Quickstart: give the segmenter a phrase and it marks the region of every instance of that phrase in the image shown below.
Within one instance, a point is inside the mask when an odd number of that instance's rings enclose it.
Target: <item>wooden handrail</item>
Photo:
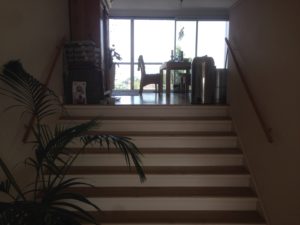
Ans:
[[[256,104],[253,96],[245,79],[245,76],[238,62],[235,54],[231,45],[230,41],[226,38],[225,37],[225,41],[228,47],[230,53],[235,64],[237,70],[239,74],[244,87],[248,96],[259,121],[267,139],[269,143],[273,143],[273,138],[271,134],[271,129],[267,127],[265,122]]]
[[[46,80],[44,84],[45,87],[48,87],[50,81],[55,67],[58,59],[60,55],[62,49],[66,40],[65,36],[59,43],[56,47],[55,55],[51,64],[49,72],[48,72]],[[25,143],[26,143],[30,134],[32,128],[34,124],[35,118],[36,117],[32,115],[30,120],[28,126],[26,126],[26,130],[22,140],[24,144]]]

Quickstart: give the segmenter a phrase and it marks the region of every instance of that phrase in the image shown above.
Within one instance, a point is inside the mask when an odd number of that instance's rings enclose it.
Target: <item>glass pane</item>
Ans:
[[[130,42],[131,44],[130,38],[131,34],[130,27],[130,20],[128,19],[111,19],[109,20],[110,42],[110,47],[114,47],[119,54],[120,54],[122,58],[122,62],[130,62],[130,51],[131,47]]]
[[[226,50],[225,41],[225,37],[227,37],[228,31],[228,25],[229,23],[225,21],[201,21],[199,22],[198,23],[198,45],[197,54],[198,56],[202,56],[206,55],[214,58],[215,64],[217,68],[224,68]]]
[[[134,37],[135,47],[134,45],[135,50],[134,52],[135,62],[137,62],[139,55],[144,55],[144,62],[162,62],[170,60],[171,51],[174,47],[174,20],[134,20]]]
[[[136,64],[134,67],[134,89],[138,89],[139,91],[140,86],[141,72],[137,70],[138,66]],[[145,64],[146,69],[146,73],[149,74],[155,74],[160,72],[160,68],[161,64],[153,65]],[[148,85],[144,87],[144,90],[154,90],[155,88],[155,86],[153,85]]]
[[[196,37],[196,21],[177,21],[176,24],[176,53],[179,50],[183,51],[184,54],[183,57],[192,59],[195,57]]]
[[[116,65],[115,83],[115,89],[118,90],[129,90],[130,88],[130,65],[122,65],[124,64],[117,66]]]

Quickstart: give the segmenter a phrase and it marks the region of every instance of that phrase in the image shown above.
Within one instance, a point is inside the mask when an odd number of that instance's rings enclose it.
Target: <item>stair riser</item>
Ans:
[[[267,225],[264,223],[222,223],[214,223],[204,222],[202,223],[172,223],[172,225]],[[101,223],[101,225],[137,225],[136,223]],[[138,225],[149,225],[153,225],[153,223],[138,223]],[[155,223],[155,225],[170,225],[170,223]],[[89,225],[93,225],[91,224],[86,224]]]
[[[203,117],[228,117],[228,106],[166,106],[106,106],[99,106],[87,105],[83,107],[74,105],[75,106],[65,106],[70,116],[77,116],[81,117],[84,116],[99,117],[103,116],[118,117],[122,116],[123,117],[159,117]]]
[[[229,136],[223,137],[214,137],[216,136],[208,137],[199,136],[189,137],[184,136],[172,137],[168,136],[164,137],[146,136],[148,137],[140,136],[130,137],[135,144],[140,148],[237,148],[237,138],[233,136],[233,137]],[[70,147],[79,147],[83,145],[75,141],[68,146]],[[98,145],[90,145],[90,147],[94,147]]]
[[[242,152],[237,148],[139,148],[139,151],[144,155],[160,155],[164,154],[173,155],[171,154],[180,155],[203,155],[201,156],[208,155],[223,155],[227,156],[232,155],[238,156],[236,155],[242,155]],[[121,152],[115,148],[100,148],[94,147],[96,148],[88,148],[81,152],[83,154],[118,154]],[[81,150],[81,148],[75,148],[70,150],[70,152],[77,152]]]
[[[221,147],[228,148],[233,148],[237,147],[237,138],[235,137],[132,137],[134,143],[140,148],[155,147],[157,148],[162,147],[181,148],[185,147],[190,148],[197,148],[195,147],[204,148],[217,148]]]
[[[126,120],[128,121],[120,120],[113,121],[111,120],[102,120],[104,121],[99,120],[99,127],[93,130],[104,131],[196,131],[211,132],[215,131],[224,132],[228,132],[232,131],[232,125],[231,121],[197,121],[199,120],[191,121],[164,121],[158,120],[152,121],[146,121]],[[66,125],[73,125],[79,122],[65,121],[60,121]],[[85,122],[84,120],[80,122]]]
[[[89,198],[92,202],[99,206],[101,210],[108,211],[112,211],[116,210],[120,211],[127,210],[159,210],[163,211],[170,210],[179,210],[183,211],[190,210],[235,210],[239,211],[248,210],[255,210],[257,198],[209,198],[205,197],[199,198],[144,198]],[[94,209],[84,206],[83,207],[88,210],[92,210]]]
[[[147,175],[147,180],[143,183],[141,183],[137,175],[133,174],[134,175],[78,175],[68,175],[67,177],[77,177],[83,178],[83,181],[91,184],[95,186],[104,187],[115,187],[120,186],[131,187],[196,187],[249,187],[250,179],[250,175]]]
[[[168,154],[153,154],[149,155],[144,155],[141,157],[144,166],[238,166],[243,164],[243,159],[242,155],[200,155]],[[91,154],[88,154],[79,156],[73,165],[76,166],[126,166],[126,162],[123,155],[113,154],[103,154],[99,155]]]

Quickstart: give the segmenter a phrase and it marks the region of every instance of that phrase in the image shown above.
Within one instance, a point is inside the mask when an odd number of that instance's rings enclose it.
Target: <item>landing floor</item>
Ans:
[[[117,92],[113,93],[113,96],[116,100],[115,104],[118,105],[190,105],[191,99],[191,94],[189,93],[171,93],[170,97],[167,97],[165,93],[164,92],[161,96],[157,93],[151,92],[145,92],[141,95],[138,94],[138,92],[132,92],[128,91],[127,93],[125,92]]]
[[[138,91],[113,91],[112,97],[115,98],[115,105],[191,105],[191,93],[172,93],[168,98],[165,93],[161,95],[152,91],[144,91],[142,95],[139,94]]]

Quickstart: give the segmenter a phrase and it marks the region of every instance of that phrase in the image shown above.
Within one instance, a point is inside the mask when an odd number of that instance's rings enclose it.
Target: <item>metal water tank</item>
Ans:
[[[192,104],[213,104],[215,103],[216,91],[216,69],[213,58],[208,56],[205,56],[201,57],[195,57],[192,62]]]
[[[216,103],[219,104],[226,104],[227,100],[227,69],[217,69],[216,86]]]

